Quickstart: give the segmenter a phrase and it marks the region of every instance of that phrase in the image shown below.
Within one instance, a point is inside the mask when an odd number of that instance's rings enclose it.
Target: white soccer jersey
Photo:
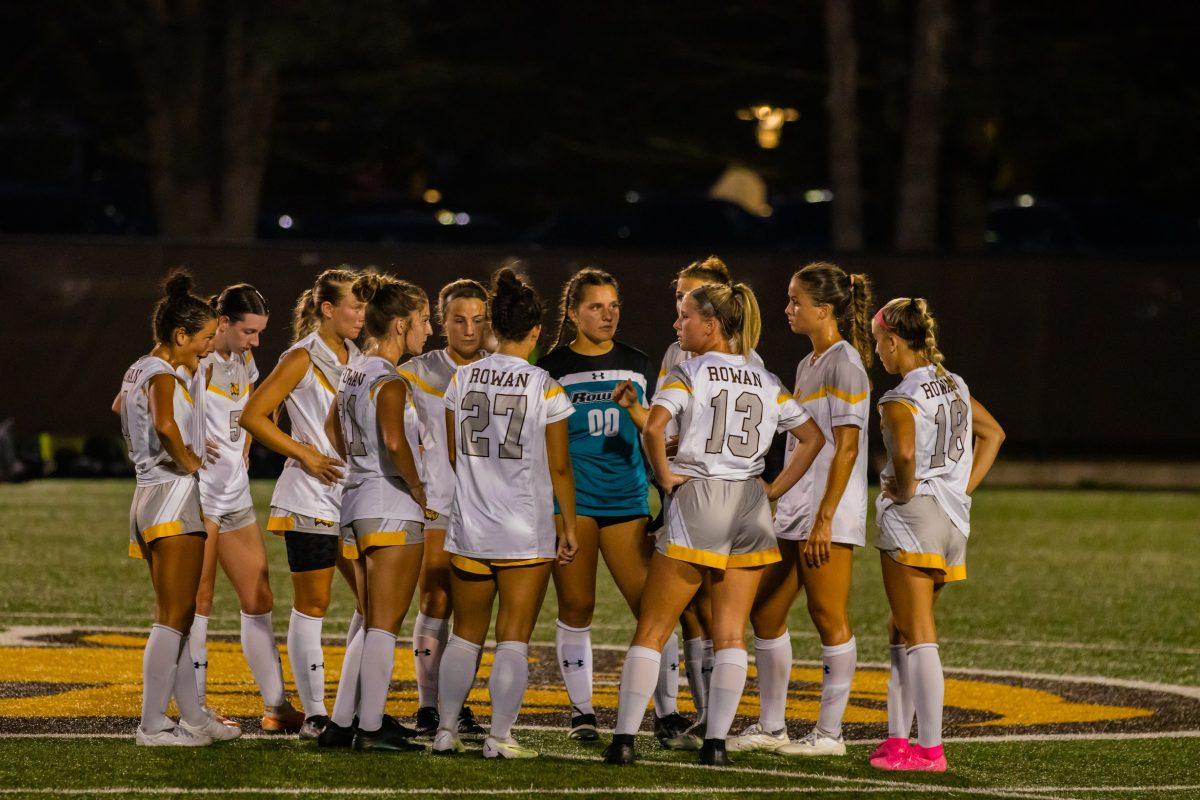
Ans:
[[[671,468],[679,474],[699,478],[743,480],[758,476],[764,470],[764,457],[776,433],[793,429],[810,417],[783,388],[778,378],[758,364],[739,355],[710,352],[682,362],[673,367],[654,398],[653,405],[665,407],[678,420],[681,432],[678,451]]]
[[[176,480],[184,476],[167,453],[155,429],[149,407],[149,382],[155,376],[165,374],[172,376],[178,383],[175,388],[173,407],[176,425],[183,435],[185,443],[198,455],[203,452],[203,444],[198,451],[195,443],[196,427],[192,418],[192,404],[183,398],[188,392],[185,382],[166,361],[155,356],[146,355],[134,362],[125,373],[121,389],[120,415],[122,431],[130,458],[135,468],[137,486],[150,486]]]
[[[338,457],[324,431],[324,424],[344,367],[316,331],[294,344],[284,352],[283,357],[300,348],[307,351],[311,361],[309,370],[284,401],[291,427],[291,437],[297,441],[311,445],[327,456]],[[299,463],[288,458],[272,495],[271,506],[318,519],[336,522],[340,519],[341,483],[328,486],[305,473]],[[346,339],[350,362],[359,355],[358,347]],[[329,532],[337,534],[336,527]]]
[[[456,486],[445,550],[470,557],[503,559],[550,558],[556,555],[553,497],[545,441],[545,427],[569,417],[574,410],[562,387],[546,371],[512,355],[494,354],[471,364],[458,367],[445,392],[444,407],[454,412],[456,447]]]
[[[798,540],[807,538],[828,482],[829,472],[835,450],[833,428],[839,426],[858,427],[858,454],[842,497],[835,511],[832,527],[833,542],[864,547],[867,509],[867,466],[868,455],[867,432],[870,404],[870,383],[859,353],[849,342],[842,339],[815,359],[807,355],[798,366],[793,396],[819,425],[825,440],[811,467],[779,501],[775,513],[775,529],[779,538]],[[789,459],[796,447],[795,438],[789,436],[785,453]]]
[[[341,524],[347,524],[358,519],[378,518],[423,521],[424,511],[411,496],[405,483],[383,444],[377,402],[379,393],[387,383],[402,380],[393,364],[380,356],[359,356],[350,362],[343,372],[337,393],[338,413],[347,454],[347,471],[342,499]],[[419,448],[419,425],[415,407],[406,400],[403,421],[405,433],[419,473],[422,472]]]
[[[228,360],[215,351],[200,362],[199,374],[208,376],[204,404],[207,437],[217,443],[220,453],[216,463],[210,464],[200,473],[201,503],[205,514],[215,516],[240,511],[253,506],[244,456],[245,434],[240,425],[240,417],[259,374],[249,350],[241,354],[231,354]]]
[[[400,366],[399,373],[409,384],[410,394],[420,418],[422,459],[428,479],[426,485],[428,507],[439,514],[450,515],[454,496],[455,476],[448,461],[444,395],[457,366],[444,348],[414,357]]]
[[[677,338],[668,348],[664,354],[657,379],[655,390],[656,394],[661,388],[672,368],[694,357],[694,354],[682,349]],[[679,427],[678,420],[673,418],[668,424],[664,435],[669,438],[678,435]],[[751,361],[759,367],[764,367],[764,362],[756,350],[752,350],[750,356]]]
[[[890,402],[899,402],[914,415],[915,431],[915,473],[918,495],[932,495],[964,536],[969,535],[971,498],[966,492],[973,461],[973,426],[969,390],[962,378],[950,372],[939,378],[933,365],[915,369],[906,374],[896,388],[885,393],[879,398],[879,405]],[[880,493],[876,503],[877,516],[881,516],[893,503]],[[893,477],[895,473],[890,456],[880,477]],[[885,446],[891,451],[891,432],[885,427],[883,431]]]

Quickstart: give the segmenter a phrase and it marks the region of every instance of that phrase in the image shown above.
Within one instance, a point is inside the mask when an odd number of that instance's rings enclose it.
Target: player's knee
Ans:
[[[559,596],[558,617],[563,623],[573,627],[585,627],[591,624],[595,608],[595,598],[579,592],[564,592]]]
[[[846,609],[818,603],[810,602],[808,608],[810,615],[823,643],[827,644],[844,642],[850,637],[850,626]]]
[[[326,592],[313,592],[303,595],[297,594],[294,600],[293,606],[295,610],[307,616],[323,618],[327,612],[330,601],[330,594]]]
[[[270,588],[269,583],[263,582],[256,589],[249,598],[247,598],[242,609],[244,613],[254,616],[268,613],[273,610],[273,594]]]
[[[721,638],[714,637],[713,642],[713,647],[714,651],[726,649],[745,649],[744,640],[739,636],[726,636]]]

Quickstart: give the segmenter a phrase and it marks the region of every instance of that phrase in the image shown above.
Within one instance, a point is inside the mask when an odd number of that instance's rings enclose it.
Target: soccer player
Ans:
[[[641,351],[615,340],[621,314],[620,286],[611,274],[592,267],[578,270],[563,288],[556,348],[537,362],[564,388],[577,413],[569,419],[569,445],[576,491],[576,534],[580,548],[571,563],[552,568],[558,603],[556,642],[558,662],[571,704],[569,737],[581,741],[597,741],[598,729],[592,702],[592,664],[591,623],[595,605],[597,559],[601,553],[617,587],[636,617],[654,542],[645,534],[649,516],[647,475],[638,434],[647,419],[648,378],[652,373],[649,358]],[[655,710],[660,717],[673,713],[678,674],[676,669],[665,675],[671,707],[663,710],[656,697]]]
[[[455,478],[447,455],[444,394],[457,367],[474,362],[489,354],[483,343],[488,334],[487,288],[475,280],[460,279],[444,285],[438,295],[437,318],[446,339],[445,347],[415,357],[401,365],[400,374],[406,380],[421,423],[421,457],[426,477],[427,508],[434,516],[426,521],[424,553],[419,583],[420,607],[414,625],[413,644],[418,693],[418,706],[415,729],[423,736],[434,736],[439,724],[437,709],[438,677],[442,653],[450,633],[450,555],[445,551],[444,542],[453,502]],[[458,733],[480,739],[487,734],[469,707],[464,705],[460,713]]]
[[[282,671],[272,625],[273,597],[268,576],[267,558],[250,495],[247,461],[251,440],[238,423],[258,375],[252,353],[266,327],[270,313],[264,298],[255,288],[245,283],[229,286],[209,301],[219,319],[212,352],[201,361],[197,374],[203,378],[207,435],[220,451],[216,461],[198,473],[206,533],[204,568],[196,601],[197,609],[189,637],[189,648],[196,671],[198,693],[202,704],[206,704],[207,638],[218,560],[239,598],[242,650],[264,700],[263,731],[297,733],[303,722],[303,714],[292,708],[285,695]]]
[[[767,568],[751,618],[754,631],[760,702],[760,719],[728,742],[730,751],[758,750],[805,756],[846,754],[841,729],[858,656],[848,614],[854,548],[865,545],[867,502],[867,431],[870,385],[866,369],[871,363],[869,324],[870,285],[866,274],[849,274],[833,264],[813,263],[794,273],[789,284],[786,311],[791,332],[807,337],[813,350],[798,364],[793,395],[820,427],[825,442],[811,469],[778,501],[773,525],[780,542],[781,560]],[[786,619],[800,590],[806,591],[808,610],[822,643],[823,678],[819,718],[810,732],[795,742],[789,742],[784,720],[792,661],[792,645]]]
[[[642,437],[653,468],[669,498],[665,529],[660,533],[642,599],[637,629],[622,669],[617,726],[604,758],[611,764],[628,764],[634,761],[634,737],[657,679],[662,646],[671,635],[676,621],[696,592],[705,574],[711,578],[712,626],[715,654],[700,763],[711,765],[727,764],[725,739],[737,710],[746,678],[747,658],[742,637],[764,566],[780,559],[768,502],[783,495],[807,469],[823,442],[819,429],[774,376],[745,356],[756,346],[762,325],[757,302],[748,285],[705,284],[684,296],[676,323],[682,348],[695,356],[673,367],[655,399]],[[769,487],[760,477],[773,435],[789,430],[800,441],[783,471]],[[664,432],[671,418],[679,419],[680,433],[677,455],[668,463]],[[736,354],[729,342],[738,339]]]
[[[315,739],[329,719],[324,700],[324,659],[321,639],[323,620],[329,604],[334,570],[338,568],[351,586],[356,587],[352,565],[338,554],[342,468],[323,426],[345,365],[360,352],[354,342],[363,327],[365,303],[350,291],[359,274],[344,268],[322,271],[312,288],[302,294],[294,313],[294,344],[283,353],[277,366],[250,398],[240,420],[242,428],[264,445],[288,458],[272,495],[268,530],[284,536],[295,596],[288,629],[288,654],[306,718],[299,736]],[[284,404],[292,428],[290,436],[279,428],[274,413]],[[349,638],[361,624],[361,615],[354,614]]]
[[[452,555],[451,598],[454,615],[453,630],[443,653],[439,677],[439,727],[432,749],[437,755],[463,751],[457,731],[459,712],[474,679],[479,654],[489,630],[494,600],[499,595],[495,637],[498,642],[490,677],[491,727],[482,751],[486,758],[532,758],[538,754],[510,736],[528,683],[528,645],[549,579],[553,559],[569,564],[576,552],[574,487],[568,445],[567,419],[574,410],[562,388],[546,371],[527,362],[540,335],[543,305],[536,292],[507,267],[494,275],[490,305],[491,326],[498,339],[497,352],[471,364],[459,366],[445,393],[447,450],[456,474],[455,497],[444,549]],[[554,500],[558,502],[562,523],[556,539]]]
[[[176,370],[182,367],[194,375],[201,359],[210,351],[217,326],[216,315],[205,301],[191,293],[192,279],[184,270],[175,270],[164,282],[164,295],[155,306],[152,321],[155,344],[150,353],[134,362],[126,372],[112,410],[120,415],[122,431],[138,479],[131,506],[129,556],[147,560],[155,596],[155,620],[144,651],[142,714],[134,741],[142,746],[201,746],[238,737],[241,729],[220,723],[199,701],[194,667],[187,644],[204,556],[205,535],[197,474],[207,453],[203,413],[195,407],[195,397]],[[174,696],[181,717],[177,726],[165,715]]]
[[[317,740],[322,747],[353,745],[355,750],[405,751],[425,749],[413,740],[417,733],[384,714],[394,661],[397,634],[411,602],[422,563],[426,496],[419,456],[419,421],[409,388],[395,368],[402,358],[421,352],[430,333],[429,304],[425,292],[410,282],[370,273],[359,278],[351,291],[367,304],[364,324],[371,344],[342,373],[335,406],[330,409],[325,432],[348,467],[341,507],[342,555],[355,560],[359,604],[365,611],[364,625],[355,633],[346,650],[333,712]]]
[[[999,424],[971,394],[963,378],[946,370],[936,337],[937,326],[924,298],[895,298],[881,308],[872,321],[876,352],[887,373],[902,376],[898,385],[881,396],[878,405],[888,462],[881,474],[881,493],[876,501],[884,584],[891,610],[892,670],[888,690],[889,735],[869,759],[873,767],[893,771],[946,771],[947,765],[941,740],[944,682],[934,617],[934,602],[944,584],[966,578],[965,550],[970,529],[971,496],[993,464],[1005,435]],[[914,709],[918,727],[917,744],[909,745],[909,735]]]

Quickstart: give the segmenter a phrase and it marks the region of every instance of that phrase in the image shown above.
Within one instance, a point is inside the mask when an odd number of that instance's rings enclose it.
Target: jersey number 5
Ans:
[[[523,447],[520,442],[527,410],[527,397],[523,395],[497,394],[493,403],[483,391],[469,391],[463,396],[460,409],[464,414],[460,423],[460,450],[464,455],[485,458],[490,456],[490,438],[481,435],[487,428],[493,412],[498,415],[507,415],[508,419],[504,438],[499,447],[499,457],[505,459],[522,459]]]

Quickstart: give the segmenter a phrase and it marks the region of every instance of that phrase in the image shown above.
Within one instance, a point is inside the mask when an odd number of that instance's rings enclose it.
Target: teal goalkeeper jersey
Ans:
[[[648,406],[655,373],[648,357],[641,351],[615,341],[610,352],[597,356],[583,356],[564,345],[540,359],[537,363],[562,385],[577,412],[569,418],[569,448],[575,477],[577,514],[596,517],[648,515],[646,466],[640,444],[640,434],[628,412],[612,400],[613,389],[624,380],[631,380],[640,403]]]

